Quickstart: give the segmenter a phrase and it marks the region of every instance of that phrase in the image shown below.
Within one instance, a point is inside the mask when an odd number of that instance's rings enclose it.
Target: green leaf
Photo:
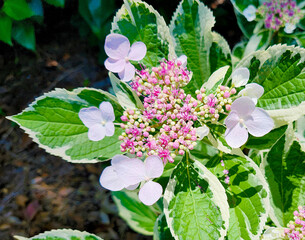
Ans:
[[[147,53],[145,57],[141,62],[147,67],[153,67],[158,66],[160,61],[165,58],[171,58],[175,56],[174,46],[170,35],[169,30],[163,18],[159,14],[159,13],[146,3],[141,1],[129,0],[125,0],[123,6],[117,13],[112,24],[112,32],[121,34],[127,37],[131,44],[137,41],[144,42],[147,48]]]
[[[12,46],[11,36],[12,26],[12,22],[11,18],[4,14],[0,14],[0,40]]]
[[[91,234],[87,232],[81,232],[77,230],[65,229],[60,229],[58,230],[53,230],[42,233],[30,238],[23,237],[19,236],[14,236],[15,239],[20,240],[102,240],[101,238],[93,234]]]
[[[256,164],[251,159],[238,156],[225,154],[221,157],[217,155],[215,157],[207,159],[203,161],[208,169],[214,174],[215,174],[222,183],[225,189],[230,209],[230,221],[227,239],[242,239],[247,240],[258,239],[262,232],[268,216],[268,211],[270,208],[270,204],[268,196],[269,191],[267,182],[265,180],[263,175]],[[229,170],[229,175],[230,179],[229,184],[224,183],[225,175],[222,171],[225,169]],[[223,160],[225,166],[221,166],[221,160]]]
[[[43,0],[49,4],[54,5],[52,6],[64,8],[65,2],[65,0]]]
[[[245,147],[251,149],[255,149],[260,150],[267,149],[271,148],[274,144],[275,141],[284,135],[287,129],[287,125],[286,125],[279,128],[273,129],[272,131],[265,135],[261,137],[255,137],[251,135],[250,135]]]
[[[271,193],[271,204],[273,207],[275,217],[281,226],[285,226],[289,221],[293,219],[293,212],[301,205],[305,205],[305,174],[304,176],[305,168],[305,152],[301,150],[300,142],[294,141],[290,142],[289,138],[292,138],[288,133],[277,140],[264,159],[262,165],[265,175],[270,187]]]
[[[211,11],[203,3],[196,0],[182,0],[179,5],[170,23],[170,31],[175,40],[175,49],[178,56],[185,54],[188,58],[187,68],[193,72],[192,79],[185,89],[190,93],[194,93],[198,89],[206,82],[212,73],[219,68],[227,65],[231,65],[231,58],[230,49],[226,41],[218,34],[211,31],[211,30],[215,23],[215,19]]]
[[[281,45],[276,45],[269,48],[265,51],[258,51],[250,55],[241,61],[236,67],[247,67],[250,71],[250,78],[249,82],[254,82],[264,86],[264,94],[258,101],[257,106],[268,110],[268,114],[275,120],[275,125],[280,126],[295,121],[304,114],[305,110],[305,49],[297,47]]]
[[[15,20],[20,21],[18,20],[23,20],[32,16],[33,16],[34,13],[33,12],[26,1],[27,0],[5,0],[4,3],[2,10],[9,16]]]
[[[121,122],[120,117],[123,111],[116,98],[106,92],[100,90],[85,88],[79,88],[71,92],[63,89],[59,89],[45,94],[37,99],[26,109],[20,114],[8,118],[19,124],[21,128],[25,130],[36,143],[48,152],[54,155],[59,156],[68,161],[78,163],[92,163],[112,158],[115,154],[120,154],[120,141],[117,139],[122,132],[122,128],[116,127],[114,135],[110,137],[106,137],[100,141],[90,141],[88,138],[88,129],[81,121],[78,116],[80,109],[92,106],[98,107],[101,102],[106,101],[111,103],[115,112],[115,122]]]
[[[35,51],[35,47],[36,43],[35,38],[35,32],[33,24],[32,24],[28,22],[23,21],[19,22],[15,22],[13,26],[12,32],[12,36],[14,40],[24,47],[30,50]]]
[[[139,201],[138,196],[136,192],[127,191],[125,192],[121,191],[112,192],[112,197],[118,208],[119,212],[119,216],[124,219],[131,228],[135,231],[145,235],[153,235],[154,224],[157,219],[157,215],[154,208],[150,206],[145,205]]]
[[[227,232],[229,217],[229,208],[224,188],[215,176],[204,166],[200,162],[191,160],[187,154],[175,168],[164,194],[164,211],[168,225],[171,231],[172,236],[176,239],[204,239],[206,240],[223,239]]]
[[[157,219],[155,223],[154,230],[154,235],[153,239],[156,240],[174,240],[174,239],[171,234],[170,230],[167,224],[165,216],[163,212]]]
[[[43,8],[41,0],[31,0],[29,3],[29,7],[30,7],[34,14],[34,16],[44,17],[43,16]]]
[[[113,73],[109,72],[109,77],[115,94],[118,99],[119,103],[125,108],[132,109],[144,109],[143,105],[141,101],[137,95],[135,91],[132,90],[128,84],[118,79]]]
[[[113,1],[97,0],[79,0],[79,5],[78,9],[80,14],[85,20],[90,27],[92,31],[100,40],[109,32],[110,28],[110,19],[112,16],[115,10],[115,2]]]

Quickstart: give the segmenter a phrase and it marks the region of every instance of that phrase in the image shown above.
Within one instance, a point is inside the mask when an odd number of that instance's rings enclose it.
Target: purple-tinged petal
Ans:
[[[105,168],[101,175],[99,180],[102,187],[112,191],[119,191],[123,189],[124,188],[124,184],[122,180],[119,177],[115,170],[112,166],[108,166],[110,167]]]
[[[163,191],[162,186],[158,183],[151,181],[149,181],[143,185],[139,192],[139,197],[140,201],[144,203],[146,205],[152,205],[156,202],[158,201],[158,200],[161,196]]]
[[[100,124],[96,124],[90,127],[88,132],[88,136],[89,140],[95,141],[99,141],[103,139],[105,137],[106,129],[104,125],[103,127],[103,125],[99,123]]]
[[[235,127],[236,124],[238,124],[240,119],[239,118],[236,112],[235,111],[231,111],[227,118],[225,120],[225,124],[227,128],[231,128]]]
[[[253,101],[249,97],[245,96],[246,97],[241,97],[237,99],[232,103],[231,107],[231,111],[235,111],[239,117],[240,118],[244,118],[248,116],[254,111],[255,107],[255,105]]]
[[[121,80],[126,82],[131,81],[135,74],[135,67],[129,62],[127,62],[123,71],[118,73],[119,76]]]
[[[238,87],[246,85],[249,79],[250,75],[250,73],[248,69],[243,67],[241,68],[237,68],[232,74],[232,82],[235,87]]]
[[[118,60],[110,58],[107,58],[104,63],[106,69],[112,72],[117,73],[123,71],[125,67],[126,62],[125,59],[118,59]]]
[[[159,156],[153,155],[148,157],[147,157],[145,161],[146,177],[151,178],[149,179],[156,178],[157,178],[161,176],[163,172],[164,168],[163,162]]]
[[[106,121],[106,122],[110,121],[114,121],[115,119],[114,111],[113,107],[110,102],[102,102],[99,107],[99,108],[101,112],[102,120]]]
[[[247,84],[244,89],[240,91],[238,95],[245,96],[249,96],[256,105],[258,99],[262,96],[264,92],[264,88],[260,85],[256,83],[249,83],[251,84]]]
[[[183,67],[186,67],[187,65],[187,56],[186,55],[182,55],[176,60],[179,61],[180,61]]]
[[[268,133],[273,129],[274,125],[273,119],[270,117],[266,111],[260,108],[256,108],[252,114],[246,119],[245,120],[245,125],[247,128],[250,134],[256,137],[261,137]]]
[[[115,169],[120,177],[124,182],[125,186],[133,185],[139,183],[144,180],[145,180],[145,166],[143,162],[139,159],[135,158],[132,159],[124,157],[126,156],[120,157],[116,156],[116,158],[112,160],[112,165]]]
[[[133,43],[130,49],[128,56],[129,59],[134,61],[138,61],[142,60],[145,56],[147,52],[147,50],[146,45],[142,42],[136,42],[134,43]]]
[[[87,108],[82,108],[79,112],[79,117],[86,127],[88,127],[88,128],[96,124],[101,122],[102,120],[102,116],[101,112],[98,108],[94,107],[91,107]]]
[[[105,133],[106,136],[113,136],[115,131],[115,128],[113,122],[106,122],[105,127],[106,130]]]
[[[106,54],[111,58],[114,59],[118,60],[119,59],[126,59],[124,58],[128,56],[128,53],[130,49],[130,43],[127,37],[124,36],[120,34],[115,34],[115,33],[107,35],[105,42],[105,46],[104,46]]]
[[[132,185],[126,187],[127,190],[135,190],[139,185],[139,183]]]
[[[244,126],[240,123],[238,123],[232,128],[227,128],[225,134],[225,139],[229,146],[233,148],[237,148],[245,144],[248,138],[248,132]]]

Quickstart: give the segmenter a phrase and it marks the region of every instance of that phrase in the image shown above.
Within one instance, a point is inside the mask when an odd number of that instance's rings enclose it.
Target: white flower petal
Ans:
[[[296,29],[296,25],[295,24],[287,23],[285,25],[284,31],[288,34],[294,33],[292,32]]]
[[[110,121],[114,121],[115,119],[114,111],[113,107],[110,102],[102,102],[99,107],[99,108],[101,112],[102,120],[106,121],[106,122]]]
[[[146,205],[152,205],[156,202],[157,202],[160,197],[161,197],[163,191],[162,186],[158,183],[151,181],[149,181],[143,185],[139,192],[139,197],[140,201],[144,203]]]
[[[115,33],[107,35],[107,36],[105,40],[105,46],[104,46],[106,54],[111,58],[114,59],[124,59],[126,58],[130,49],[130,43],[127,37],[124,36],[120,34],[116,34]]]
[[[146,177],[151,178],[157,178],[161,176],[163,172],[164,168],[163,162],[162,161],[160,157],[155,155],[153,155],[146,158],[145,163]]]
[[[87,108],[82,108],[79,112],[79,117],[86,127],[88,127],[88,128],[96,124],[101,122],[102,120],[102,116],[101,112],[98,108],[94,107],[91,107]]]
[[[96,124],[94,125],[89,128],[88,135],[89,140],[95,141],[99,141],[101,140],[105,137],[106,129],[102,124]]]
[[[245,96],[246,97],[241,97],[237,99],[232,103],[231,107],[231,111],[235,111],[238,114],[239,118],[244,118],[248,116],[254,111],[255,107],[255,105],[253,101],[249,97]]]
[[[126,187],[127,190],[135,190],[139,185],[139,183],[132,185]]]
[[[130,49],[128,56],[129,59],[134,61],[138,61],[142,60],[145,56],[147,51],[146,45],[142,42],[137,42],[133,43]]]
[[[123,71],[118,73],[119,76],[121,80],[126,82],[131,81],[135,74],[135,68],[129,61],[128,64],[127,62]]]
[[[248,69],[243,67],[239,68],[237,68],[232,74],[232,82],[235,87],[238,87],[246,85],[249,79],[250,75],[250,73]]]
[[[105,135],[108,136],[113,136],[115,131],[115,128],[113,122],[106,122],[105,127],[106,130]]]
[[[110,58],[107,58],[104,63],[106,69],[112,72],[117,73],[123,71],[125,67],[126,62],[125,59],[118,59],[118,60]]]
[[[245,120],[245,124],[250,134],[256,137],[260,137],[263,136],[272,130],[274,126],[274,123],[272,119],[265,110],[264,110],[260,108],[256,108],[250,116],[246,119]]]
[[[248,138],[248,133],[245,127],[240,123],[238,123],[232,128],[227,128],[226,132],[225,133],[225,139],[229,146],[233,148],[237,148],[245,144]]]
[[[180,61],[183,67],[186,67],[187,63],[187,56],[186,55],[182,55],[176,60],[179,61]]]
[[[249,5],[245,10],[244,8],[243,15],[246,17],[247,21],[251,22],[251,21],[255,20],[256,16],[256,10],[257,10],[255,6],[253,5]]]
[[[101,175],[99,180],[101,185],[103,187],[112,191],[119,191],[123,189],[124,187],[123,181],[121,180],[116,172],[112,166],[108,166],[110,167],[105,168]]]
[[[135,158],[130,159],[130,158],[121,155],[117,155],[112,160],[112,166],[113,166],[120,177],[124,182],[125,186],[128,186],[136,184],[144,180],[145,180],[145,166],[143,162],[139,159]]]
[[[262,96],[264,92],[264,88],[260,85],[256,83],[250,83],[245,86],[245,89],[241,90],[238,95],[245,96],[249,96],[256,105],[258,99]]]
[[[231,111],[227,118],[225,120],[225,124],[227,128],[231,128],[235,127],[236,124],[238,124],[240,119],[235,111]]]
[[[205,124],[204,126],[196,128],[196,134],[198,135],[199,139],[200,140],[201,140],[208,135],[210,130],[209,129]]]

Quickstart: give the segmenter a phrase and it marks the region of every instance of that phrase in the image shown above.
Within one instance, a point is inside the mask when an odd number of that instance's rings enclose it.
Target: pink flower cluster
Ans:
[[[141,112],[127,109],[121,118],[125,123],[120,125],[126,131],[119,137],[123,142],[121,145],[121,152],[127,151],[141,157],[145,151],[149,155],[157,155],[165,161],[173,162],[176,155],[184,155],[186,149],[193,149],[196,144],[197,136],[193,125],[197,118],[195,112],[198,102],[188,94],[187,95],[181,87],[185,86],[190,80],[190,72],[184,67],[180,61],[170,61],[164,60],[159,67],[152,68],[152,72],[147,69],[138,72],[138,76],[135,77],[131,85],[139,96],[144,95],[144,111]]]
[[[197,99],[193,98],[190,94],[186,94],[182,88],[189,83],[191,74],[182,64],[179,60],[174,60],[170,61],[164,60],[159,67],[154,67],[151,71],[147,69],[138,72],[131,85],[138,95],[143,97],[144,111],[127,109],[121,119],[124,123],[120,125],[125,131],[119,138],[122,142],[120,151],[138,155],[136,156],[141,158],[145,152],[148,155],[158,155],[165,162],[173,162],[176,155],[184,155],[186,150],[192,150],[196,144],[197,138],[196,130],[194,127],[194,122],[199,121],[203,123],[210,121],[215,123],[218,119],[220,114],[230,110],[232,101],[229,97],[237,91],[224,86],[219,86],[215,92],[210,94],[206,95],[206,89],[202,87],[200,91],[196,91]]]
[[[303,13],[301,11],[298,7],[296,1],[292,0],[272,0],[268,2],[264,2],[257,10],[258,14],[259,14],[265,18],[265,27],[269,29],[278,30],[282,27],[283,27],[287,24],[292,25],[292,26],[298,23],[301,18],[303,17]]]
[[[216,90],[216,94],[212,93],[211,93],[207,95],[206,93],[206,89],[201,87],[200,91],[196,90],[199,111],[197,117],[198,115],[199,120],[205,123],[209,121],[213,122],[214,123],[218,120],[220,116],[219,114],[222,113],[229,112],[231,108],[232,101],[231,96],[232,95],[236,93],[236,89],[234,88],[230,88],[225,86],[219,85]]]
[[[285,235],[286,238],[294,240],[304,240],[305,238],[305,206],[299,206],[297,211],[294,212],[294,221],[290,221],[289,225],[288,223],[287,225],[288,229],[287,227],[284,231]]]
[[[224,176],[225,174],[225,178],[224,182],[227,184],[229,184],[230,179],[229,174],[229,170],[225,169],[223,171]],[[225,165],[223,160],[221,160],[221,166],[224,167],[225,167]]]

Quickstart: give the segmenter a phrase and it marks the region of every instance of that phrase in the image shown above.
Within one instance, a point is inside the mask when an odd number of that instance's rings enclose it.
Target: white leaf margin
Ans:
[[[136,25],[131,12],[130,7],[130,3],[128,2],[135,3],[139,3],[144,4],[147,9],[156,16],[156,19],[158,34],[160,37],[161,41],[168,41],[169,59],[173,59],[177,57],[175,51],[174,42],[172,37],[171,37],[169,29],[163,17],[150,5],[140,0],[124,0],[124,4],[122,6],[118,11],[113,20],[111,27],[111,31],[113,34],[114,30],[119,29],[117,22],[121,19],[121,16],[127,12],[125,11],[127,11],[133,22],[135,26]]]
[[[88,88],[78,88],[71,91],[65,90],[67,89],[56,88],[52,91],[44,94],[33,101],[27,108],[23,110],[20,114],[25,112],[34,110],[33,106],[37,104],[38,101],[46,98],[47,97],[58,98],[56,99],[75,101],[86,104],[90,104],[88,102],[81,98],[77,96],[81,91],[86,90],[96,91],[105,95],[114,101],[118,102],[116,97],[105,91],[93,88]],[[31,130],[19,124],[18,124],[20,128],[24,130],[26,134],[28,134],[39,147],[43,149],[50,154],[60,157],[65,160],[72,163],[95,163],[100,162],[98,159],[94,160],[95,159],[89,160],[91,159],[74,160],[66,154],[66,151],[72,147],[72,145],[67,145],[63,147],[50,148],[49,146],[42,144],[36,135],[40,133]],[[14,122],[18,123],[19,122],[13,119],[14,116],[8,116],[7,119]]]
[[[301,55],[300,63],[305,61],[305,49],[300,47],[290,46],[285,45],[287,44],[277,44],[279,45],[274,45],[270,47],[266,50],[260,50],[253,53],[244,58],[237,64],[236,68],[249,66],[251,61],[254,56],[260,61],[260,68],[264,62],[271,58],[274,58],[276,62],[282,55],[285,51],[290,50],[292,53],[292,57],[297,54]],[[285,109],[267,110],[267,112],[272,119],[273,119],[275,124],[274,128],[277,128],[295,121],[304,115],[305,109],[305,100],[297,106],[293,106],[289,108]]]
[[[19,236],[14,236],[15,239],[20,240],[31,240],[35,238],[50,237],[60,237],[65,238],[68,240],[73,236],[79,237],[83,240],[85,240],[85,237],[90,236],[90,235],[95,237],[99,240],[103,240],[103,239],[95,235],[84,231],[82,232],[77,230],[67,229],[58,229],[56,230],[47,231],[43,233],[42,233],[30,238]]]
[[[202,164],[199,161],[195,160],[193,165],[202,171],[197,172],[201,177],[209,183],[209,189],[213,192],[213,196],[211,200],[219,207],[221,214],[222,219],[224,222],[224,228],[220,229],[220,236],[219,240],[223,240],[226,236],[229,225],[229,217],[230,219],[229,207],[225,190],[224,188],[216,176],[212,173]],[[169,216],[170,212],[168,208],[170,202],[174,196],[174,192],[176,181],[174,178],[171,178],[165,190],[164,195],[164,202],[163,200],[164,208],[164,213],[169,227],[172,235],[176,239],[180,239],[175,233],[172,224],[173,219]]]

